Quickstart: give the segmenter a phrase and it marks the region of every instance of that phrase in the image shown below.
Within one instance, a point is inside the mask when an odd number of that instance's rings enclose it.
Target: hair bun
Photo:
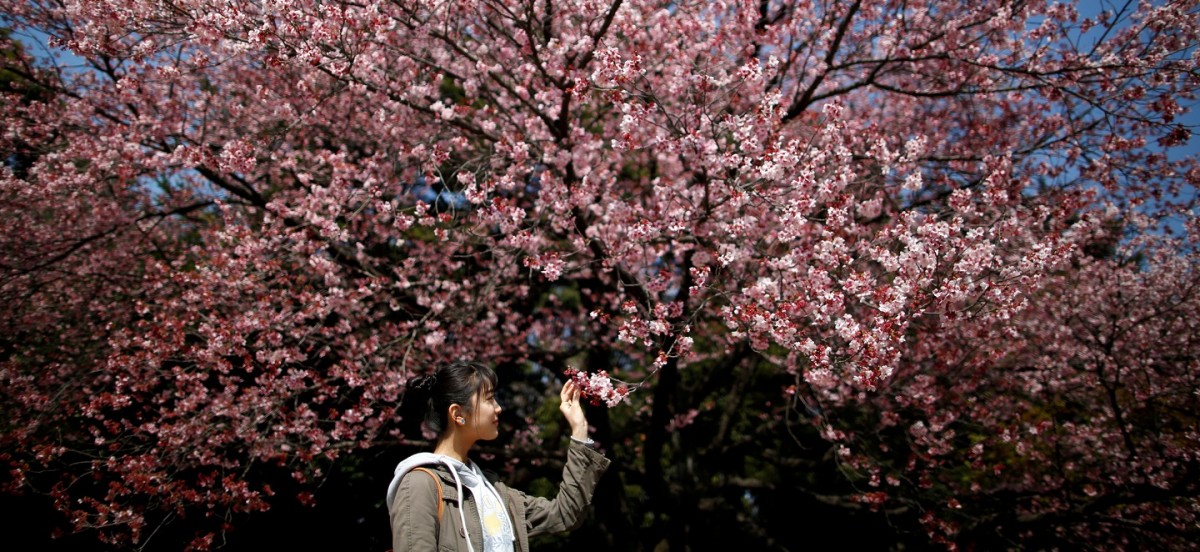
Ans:
[[[420,376],[410,379],[409,384],[410,388],[418,389],[424,391],[431,391],[437,383],[437,376],[434,374],[424,376]]]

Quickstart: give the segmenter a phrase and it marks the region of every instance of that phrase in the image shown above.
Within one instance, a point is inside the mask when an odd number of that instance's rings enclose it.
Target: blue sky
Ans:
[[[1195,157],[1200,151],[1200,136],[1197,136],[1200,125],[1200,101],[1187,102],[1180,100],[1180,104],[1188,111],[1178,118],[1177,122],[1191,128],[1193,133],[1191,138],[1186,145],[1169,149],[1168,158],[1179,159],[1190,156]],[[1081,18],[1093,18],[1102,11],[1114,13],[1122,9],[1133,10],[1138,3],[1126,0],[1082,0],[1075,3],[1076,7]],[[1100,35],[1100,30],[1096,29],[1082,35],[1081,45],[1087,46],[1095,41]],[[1155,0],[1153,4],[1162,5],[1162,0]]]

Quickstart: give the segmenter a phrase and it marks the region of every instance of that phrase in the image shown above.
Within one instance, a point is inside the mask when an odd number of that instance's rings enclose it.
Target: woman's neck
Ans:
[[[439,440],[435,446],[434,453],[450,457],[464,463],[468,463],[468,455],[471,445],[464,443],[460,443],[450,435]]]

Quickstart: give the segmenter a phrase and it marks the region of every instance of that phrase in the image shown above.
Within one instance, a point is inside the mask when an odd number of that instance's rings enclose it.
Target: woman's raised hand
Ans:
[[[571,428],[571,436],[579,440],[587,441],[588,437],[588,424],[580,400],[581,390],[573,380],[568,380],[560,391],[561,402],[559,408]]]

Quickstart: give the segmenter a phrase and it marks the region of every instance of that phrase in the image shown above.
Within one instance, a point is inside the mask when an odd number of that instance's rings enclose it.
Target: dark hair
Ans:
[[[440,436],[448,425],[447,413],[449,405],[458,404],[469,413],[473,411],[476,397],[480,390],[494,390],[497,385],[497,376],[493,369],[481,363],[470,361],[456,361],[439,367],[433,374],[411,379],[408,384],[409,390],[418,390],[428,396],[427,407],[424,420],[429,429]]]

